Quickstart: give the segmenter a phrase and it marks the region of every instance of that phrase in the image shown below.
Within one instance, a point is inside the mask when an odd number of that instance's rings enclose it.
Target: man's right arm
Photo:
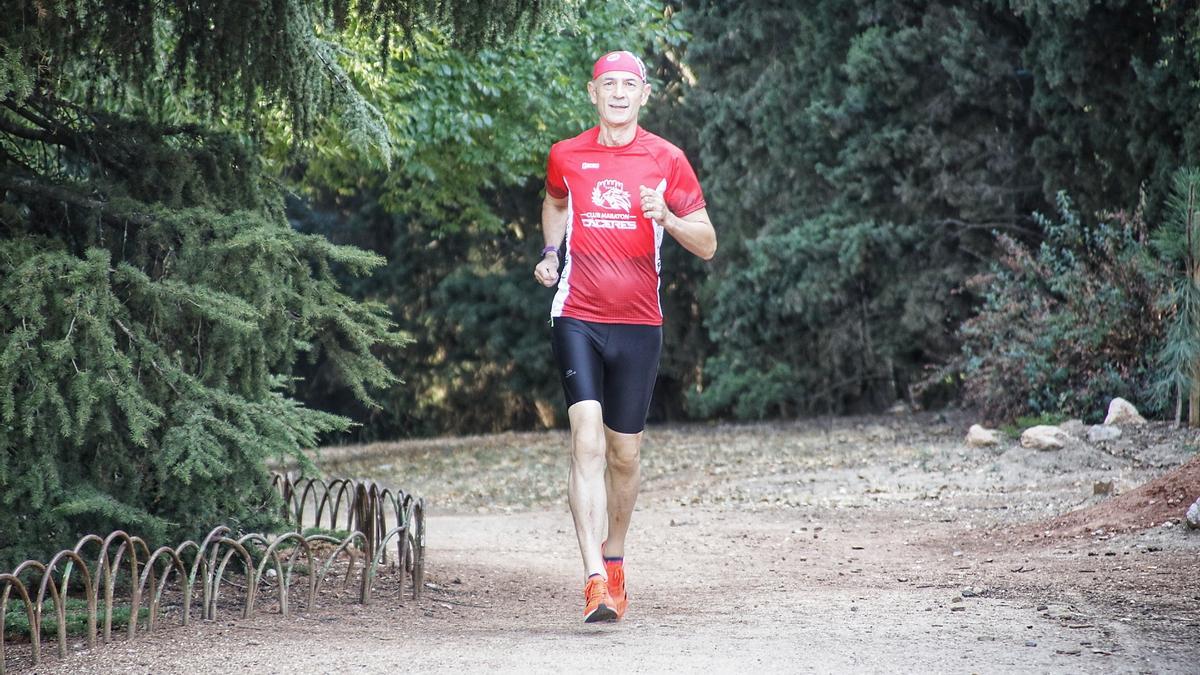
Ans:
[[[556,198],[547,193],[543,202],[541,220],[545,247],[557,247],[561,244],[566,231],[568,210],[568,197]],[[534,273],[537,280],[545,286],[552,287],[558,282],[559,257],[556,251],[551,251],[546,253],[536,266]]]

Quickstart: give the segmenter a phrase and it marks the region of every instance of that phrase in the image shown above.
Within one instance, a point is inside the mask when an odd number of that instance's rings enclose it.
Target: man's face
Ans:
[[[591,101],[596,107],[601,120],[611,126],[620,126],[631,122],[636,123],[640,109],[650,94],[650,85],[633,73],[621,71],[611,71],[602,74],[594,80],[588,83],[588,90]]]

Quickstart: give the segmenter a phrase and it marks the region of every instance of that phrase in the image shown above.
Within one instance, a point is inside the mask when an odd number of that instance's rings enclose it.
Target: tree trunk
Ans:
[[[1194,428],[1200,427],[1200,378],[1193,378],[1189,396],[1189,427]]]
[[[1194,230],[1200,223],[1196,223],[1196,185],[1193,183],[1188,186],[1186,209],[1184,216],[1184,227],[1187,244],[1187,255],[1186,266],[1193,286],[1192,293],[1200,284],[1200,262],[1197,255],[1196,245],[1200,242]],[[1189,399],[1189,427],[1194,428],[1200,427],[1200,361],[1193,364],[1190,375],[1191,384]],[[1185,317],[1192,332],[1200,330],[1200,325],[1197,325],[1196,316],[1189,312],[1189,316]]]

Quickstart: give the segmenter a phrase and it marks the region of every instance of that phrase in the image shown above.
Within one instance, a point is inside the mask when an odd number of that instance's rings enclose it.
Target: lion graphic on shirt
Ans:
[[[592,192],[592,201],[597,206],[614,210],[619,209],[629,213],[631,209],[631,197],[629,192],[625,190],[621,181],[612,179],[598,181]]]

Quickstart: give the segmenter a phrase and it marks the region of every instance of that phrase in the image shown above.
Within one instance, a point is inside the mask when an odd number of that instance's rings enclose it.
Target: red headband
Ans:
[[[646,68],[641,59],[628,51],[613,51],[599,58],[593,66],[592,79],[594,80],[606,72],[618,71],[629,72],[639,76],[644,82],[646,78]]]

